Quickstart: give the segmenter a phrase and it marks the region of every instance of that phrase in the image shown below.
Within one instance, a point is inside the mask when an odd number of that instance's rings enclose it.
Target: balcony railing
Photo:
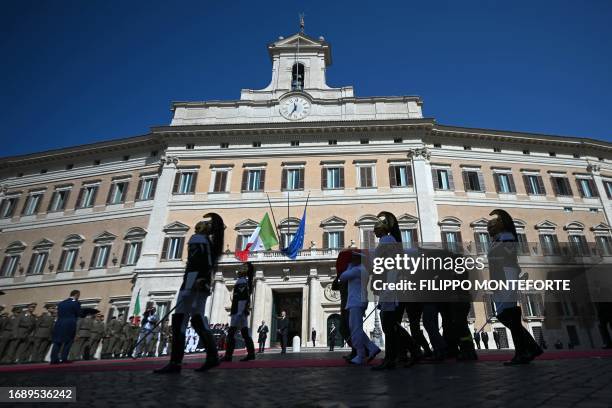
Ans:
[[[335,248],[329,248],[327,249],[303,249],[298,252],[296,259],[300,260],[309,259],[335,259],[341,249]],[[250,252],[248,259],[250,261],[267,260],[276,260],[280,261],[285,260],[291,260],[285,254],[277,250],[272,250],[268,251],[264,251]],[[220,262],[226,262],[237,261],[234,252],[226,252]]]

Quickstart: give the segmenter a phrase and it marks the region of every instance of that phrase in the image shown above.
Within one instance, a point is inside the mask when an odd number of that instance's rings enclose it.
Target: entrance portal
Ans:
[[[287,313],[288,323],[288,347],[291,346],[293,337],[297,335],[301,338],[302,328],[302,292],[300,290],[296,292],[281,292],[273,291],[273,302],[271,324],[271,330],[272,334],[271,339],[280,345],[280,338],[277,332],[277,320],[280,316],[283,310]],[[305,339],[301,339],[302,343]]]

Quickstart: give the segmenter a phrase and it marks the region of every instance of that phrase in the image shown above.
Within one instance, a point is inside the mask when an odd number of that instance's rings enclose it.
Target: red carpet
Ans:
[[[155,357],[157,358],[110,360],[80,361],[68,364],[53,365],[45,364],[24,364],[0,366],[0,374],[13,372],[70,371],[84,372],[99,371],[113,371],[117,370],[130,371],[147,371],[163,366],[168,359],[167,357]],[[326,353],[322,353],[321,358],[317,358],[317,353],[304,353],[311,358],[299,358],[297,354],[289,354],[286,359],[277,354],[264,355],[263,359],[246,362],[237,361],[244,352],[237,352],[235,361],[230,363],[224,362],[217,368],[222,369],[234,369],[257,368],[263,369],[276,368],[340,367],[347,365],[341,357],[332,358]],[[595,358],[612,358],[612,350],[564,351],[546,351],[538,360],[557,360]],[[505,361],[513,357],[511,352],[494,352],[479,353],[479,362],[488,362]],[[204,359],[204,354],[187,356],[183,368],[190,369],[199,367]],[[376,360],[371,364],[378,364]],[[455,360],[449,360],[450,364]]]

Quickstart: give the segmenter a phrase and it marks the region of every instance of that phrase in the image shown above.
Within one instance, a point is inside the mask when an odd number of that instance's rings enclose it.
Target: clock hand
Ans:
[[[297,104],[295,103],[294,102],[294,107],[291,113],[295,112],[297,108]]]

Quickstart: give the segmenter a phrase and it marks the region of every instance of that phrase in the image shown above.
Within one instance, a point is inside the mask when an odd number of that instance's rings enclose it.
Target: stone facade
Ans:
[[[269,325],[281,307],[292,307],[295,333],[305,345],[313,327],[318,333],[317,344],[327,344],[327,324],[340,312],[337,294],[330,290],[338,247],[370,245],[374,216],[383,209],[396,213],[408,240],[439,243],[450,232],[475,253],[484,218],[496,207],[509,210],[529,244],[523,260],[532,269],[541,268],[541,235],[555,235],[560,243],[582,235],[599,262],[609,262],[612,179],[612,151],[610,143],[594,140],[440,125],[422,116],[422,100],[417,96],[355,98],[352,87],[332,88],[325,83],[325,71],[331,64],[331,46],[324,40],[297,34],[268,45],[272,66],[272,82],[262,90],[242,90],[239,101],[173,103],[174,116],[169,126],[154,127],[147,135],[0,160],[1,204],[0,235],[2,303],[8,306],[38,302],[38,307],[64,299],[72,288],[80,288],[85,303],[95,305],[108,315],[133,310],[138,292],[142,303],[157,302],[163,310],[173,306],[184,268],[185,242],[204,213],[213,211],[222,215],[226,224],[225,253],[216,272],[214,290],[205,309],[212,323],[227,323],[237,265],[232,252],[248,238],[271,204],[279,233],[294,233],[308,199],[305,245],[295,262],[275,250],[252,255],[257,272],[251,326],[265,320]],[[566,340],[568,324],[586,329],[579,333],[580,345],[589,346],[597,335],[593,321],[569,314],[546,329]],[[501,329],[485,303],[475,303],[471,320],[475,328]],[[534,332],[544,324],[536,309],[525,321]],[[55,208],[56,191],[69,189],[61,208]],[[75,261],[67,269],[65,250],[78,249]],[[98,188],[89,203],[82,202],[90,186]],[[557,186],[555,178],[566,178],[569,191]],[[376,316],[366,321],[367,330],[373,331]],[[547,258],[548,265],[564,262],[554,257]],[[41,194],[34,206],[31,196]],[[510,175],[502,183],[499,174]]]

